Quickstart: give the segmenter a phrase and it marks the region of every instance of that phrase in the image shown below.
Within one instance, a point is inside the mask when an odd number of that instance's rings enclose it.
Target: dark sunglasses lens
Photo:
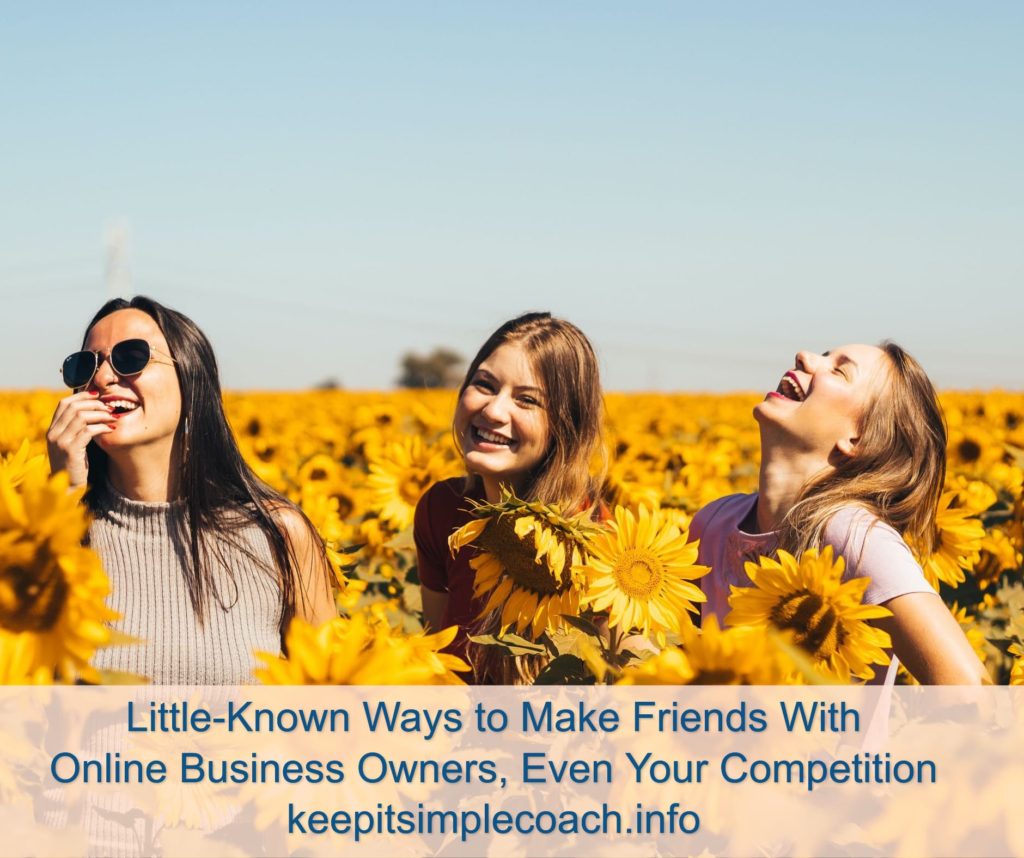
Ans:
[[[96,368],[96,356],[93,352],[84,351],[74,353],[66,358],[63,364],[62,373],[65,384],[71,388],[83,387],[91,380]]]
[[[132,375],[140,373],[147,365],[150,359],[150,346],[145,340],[137,339],[121,341],[113,347],[111,355],[111,362],[114,369],[119,375]]]

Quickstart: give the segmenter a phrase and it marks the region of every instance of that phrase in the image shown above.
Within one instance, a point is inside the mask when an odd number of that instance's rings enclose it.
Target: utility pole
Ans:
[[[105,243],[105,272],[107,292],[107,298],[129,297],[131,293],[131,276],[128,253],[129,249],[129,229],[126,221],[121,221],[109,225],[106,232]]]

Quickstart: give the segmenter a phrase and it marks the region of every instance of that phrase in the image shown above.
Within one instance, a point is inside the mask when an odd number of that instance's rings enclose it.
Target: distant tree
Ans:
[[[408,352],[401,358],[401,375],[397,382],[399,386],[407,388],[447,388],[456,387],[462,382],[465,360],[460,354],[440,346],[427,355]]]
[[[327,391],[334,390],[339,390],[343,388],[341,381],[336,377],[331,376],[314,385],[314,389]]]

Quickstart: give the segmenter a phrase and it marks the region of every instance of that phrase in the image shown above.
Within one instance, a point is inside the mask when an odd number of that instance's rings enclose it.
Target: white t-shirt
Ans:
[[[839,509],[825,529],[825,540],[845,561],[843,580],[866,576],[871,579],[863,598],[865,604],[881,604],[895,597],[916,592],[935,593],[904,540],[896,530],[861,507],[853,505]],[[754,494],[730,494],[707,505],[696,514],[690,526],[690,539],[700,539],[698,563],[712,568],[699,582],[708,600],[702,605],[702,618],[714,614],[721,624],[729,611],[728,599],[731,586],[753,586],[743,565],[777,549],[776,533],[748,534],[739,528],[754,507],[758,495]],[[894,681],[896,658],[887,674],[886,685]]]

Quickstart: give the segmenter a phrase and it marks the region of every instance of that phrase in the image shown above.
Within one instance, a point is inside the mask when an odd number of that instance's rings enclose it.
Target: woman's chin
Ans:
[[[465,456],[466,468],[473,473],[482,476],[499,476],[508,470],[508,462],[501,462],[502,454],[477,451],[470,451]]]

